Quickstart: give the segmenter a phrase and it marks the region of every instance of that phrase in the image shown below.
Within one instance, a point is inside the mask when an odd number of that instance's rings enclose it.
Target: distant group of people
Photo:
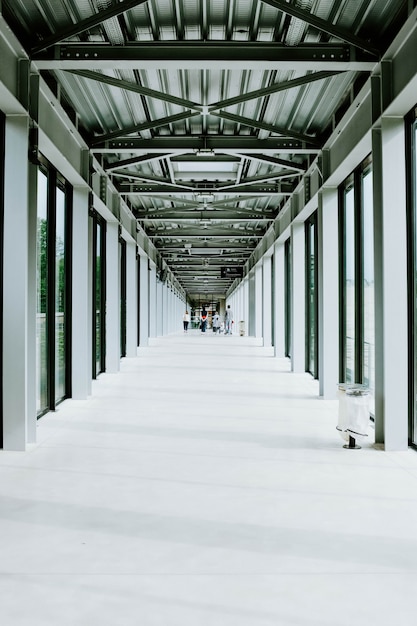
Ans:
[[[212,317],[212,329],[214,333],[221,333],[223,325],[225,334],[231,335],[233,330],[233,313],[230,305],[228,305],[225,312],[224,325],[221,320],[219,313],[215,311]],[[208,313],[204,305],[203,307],[199,319],[199,326],[202,333],[206,333],[208,318]],[[190,321],[190,315],[188,310],[186,310],[183,317],[183,325],[184,333],[187,333]]]

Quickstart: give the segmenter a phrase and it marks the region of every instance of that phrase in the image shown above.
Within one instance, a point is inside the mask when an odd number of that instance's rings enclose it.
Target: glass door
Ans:
[[[126,241],[121,238],[119,242],[120,268],[120,357],[126,357],[126,287],[127,289],[126,280]]]
[[[93,257],[92,261],[93,275],[92,286],[93,290],[92,299],[93,304],[92,333],[93,346],[92,353],[92,376],[95,380],[99,374],[105,371],[105,310],[106,292],[105,288],[106,272],[105,257],[106,235],[106,226],[105,222],[98,214],[93,211],[92,217],[93,243]]]
[[[318,300],[317,295],[318,281],[317,248],[317,214],[315,213],[306,221],[306,349],[306,371],[310,372],[316,379],[318,376]]]
[[[4,232],[4,174],[5,152],[5,116],[0,112],[0,344],[1,354],[3,354],[3,254]],[[0,448],[3,448],[3,359],[0,359]]]
[[[66,397],[71,396],[71,282],[71,204],[72,198],[71,189],[66,182],[46,160],[42,159],[38,169],[37,190],[37,327],[36,331],[37,339],[36,353],[37,363],[37,411],[38,417],[49,410],[54,410],[57,404]]]
[[[285,355],[290,358],[292,354],[292,255],[291,240],[290,238],[285,241]]]
[[[412,342],[412,354],[410,360],[410,369],[412,373],[410,377],[410,429],[409,437],[411,442],[417,446],[417,107],[412,113],[412,118],[410,126],[409,147],[411,154],[411,167],[409,173],[409,198],[411,206],[409,213],[411,221],[411,236],[412,264],[410,286],[410,299],[409,308],[411,321],[409,331],[413,338]]]

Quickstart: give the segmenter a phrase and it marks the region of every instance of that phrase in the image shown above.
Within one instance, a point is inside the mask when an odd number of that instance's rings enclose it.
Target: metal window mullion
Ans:
[[[318,249],[318,227],[317,210],[314,214],[314,315],[315,313],[314,322],[315,327],[314,330],[314,370],[313,375],[316,380],[318,378],[319,368],[319,320],[318,318],[319,314],[318,291],[319,270],[318,265],[319,260]]]
[[[311,290],[310,283],[311,277],[310,272],[311,250],[311,240],[310,236],[311,224],[310,218],[305,223],[305,371],[310,373],[310,361],[311,339]]]
[[[120,357],[126,357],[126,242],[122,239],[120,239],[120,310]]]
[[[341,256],[339,264],[339,320],[340,324],[339,343],[339,379],[342,383],[345,379],[346,373],[346,286],[345,282],[346,270],[346,255],[345,226],[345,189],[342,185],[339,189],[339,249]]]
[[[96,294],[97,282],[97,235],[98,225],[94,213],[90,218],[92,222],[92,299],[91,321],[92,325],[92,376],[93,380],[97,378],[97,338],[96,325],[97,321],[96,318],[97,314],[96,310],[97,292]]]
[[[354,203],[355,225],[354,243],[355,247],[355,344],[355,382],[362,383],[363,369],[363,346],[364,328],[363,285],[363,229],[362,220],[363,216],[362,197],[362,189],[361,170],[357,169],[354,175]]]
[[[4,173],[5,151],[5,117],[3,113],[0,113],[0,345],[3,346],[3,255],[4,233]],[[0,361],[0,450],[3,446],[3,358]]]
[[[65,304],[64,304],[65,318],[65,397],[72,397],[72,261],[73,239],[73,210],[72,212],[73,202],[72,188],[67,183],[65,186],[65,249],[64,264],[65,286]]]
[[[106,286],[107,282],[106,277],[107,257],[106,253],[107,231],[106,227],[107,225],[106,220],[100,219],[100,272],[101,284],[100,288],[101,292],[100,311],[100,320],[101,330],[100,339],[101,343],[100,358],[100,368],[103,373],[106,369],[106,305],[107,293]]]
[[[55,360],[56,356],[55,343],[55,337],[56,279],[56,172],[52,169],[48,169],[47,178],[47,266],[48,282],[47,305],[47,339],[48,343],[47,354],[48,400],[49,410],[54,410],[56,406],[55,393]]]
[[[416,146],[415,135],[417,131],[417,110],[415,109],[406,121],[407,126],[406,137],[406,162],[410,165],[407,171],[407,202],[408,236],[407,240],[408,256],[408,282],[409,288],[408,311],[409,311],[408,320],[409,347],[408,360],[409,382],[408,386],[409,392],[408,430],[409,436],[409,444],[416,446],[416,405],[415,401],[417,389],[416,380],[416,326],[417,322],[416,313],[416,285],[417,250],[416,241],[417,210],[416,165]]]

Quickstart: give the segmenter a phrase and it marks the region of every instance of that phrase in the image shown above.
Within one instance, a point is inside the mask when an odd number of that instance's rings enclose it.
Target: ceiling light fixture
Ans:
[[[205,136],[201,139],[203,139],[203,145],[202,147],[197,149],[195,153],[197,157],[208,157],[210,158],[215,156],[215,151],[207,146],[207,137]]]
[[[216,156],[215,151],[211,149],[207,148],[201,148],[203,149],[198,149],[195,154],[198,157],[207,157],[211,158]]]
[[[197,200],[204,203],[205,204],[208,202],[213,202],[214,198],[214,194],[210,192],[202,192],[197,194]]]

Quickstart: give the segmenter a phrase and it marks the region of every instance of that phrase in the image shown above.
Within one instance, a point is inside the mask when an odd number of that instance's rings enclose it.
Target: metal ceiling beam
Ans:
[[[159,127],[201,115],[200,113],[188,110],[184,112],[177,114],[139,124],[128,128],[120,129],[116,131],[92,138],[89,143],[90,147],[94,147],[95,145],[115,139],[118,137],[124,137],[130,134]]]
[[[95,27],[107,20],[118,16],[129,10],[147,2],[147,0],[124,0],[123,2],[119,2],[112,6],[103,10],[96,14],[62,30],[49,37],[47,37],[31,49],[31,57],[46,49],[66,39],[80,34],[85,31]]]
[[[130,165],[148,162],[153,161],[160,160],[164,158],[168,158],[170,155],[166,153],[159,154],[148,154],[127,159],[104,165],[104,171],[110,172],[115,170],[124,168]]]
[[[239,156],[253,160],[270,164],[279,165],[287,169],[291,169],[303,173],[307,170],[307,165],[305,165],[282,159],[266,155],[245,154],[243,153]]]
[[[242,103],[246,101],[270,95],[282,91],[297,87],[319,80],[340,74],[340,71],[320,71],[290,80],[272,84],[268,87],[241,94],[238,96],[213,103],[208,106],[209,112],[230,106]]]
[[[223,193],[221,188],[216,187],[209,183],[203,187],[191,190],[187,187],[153,184],[121,183],[118,189],[121,195],[141,195],[145,196],[160,195],[169,195],[173,193],[180,193],[186,195],[194,195],[204,191],[212,193]],[[250,185],[238,189],[239,194],[247,194],[259,196],[284,195],[288,195],[292,193],[292,189],[284,190],[279,189],[276,185],[266,184],[261,185]],[[225,192],[229,195],[234,194],[233,190],[229,189]]]
[[[39,70],[102,69],[173,69],[215,69],[218,63],[221,68],[253,70],[291,69],[304,72],[311,70],[372,71],[378,60],[374,55],[350,45],[329,43],[321,44],[302,43],[296,46],[289,46],[272,42],[198,41],[152,41],[130,43],[122,46],[96,42],[86,43],[70,43],[56,46],[40,52],[31,58]]]
[[[206,241],[200,240],[196,246],[199,254],[203,254],[207,250],[213,251],[213,249],[221,251],[225,249],[234,251],[237,250],[253,251],[253,249],[257,243],[257,241],[254,241],[254,247],[250,246],[237,242],[231,242],[227,241],[222,245],[216,242]],[[156,248],[160,251],[168,251],[184,249],[184,244],[178,243],[164,243],[163,246]],[[192,247],[189,249],[191,254],[193,253],[194,249]]]
[[[225,265],[224,260],[221,255],[219,256],[211,256],[208,258],[199,258],[195,256],[189,256],[182,252],[176,253],[174,250],[171,254],[167,254],[164,258],[175,270],[183,272],[188,270],[193,271],[214,268],[214,269],[219,268]],[[227,265],[242,266],[245,256],[238,253],[235,255],[227,257]]]
[[[274,134],[277,134],[299,140],[303,142],[319,146],[320,142],[316,138],[299,133],[295,131],[280,127],[260,121],[238,115],[232,114],[225,111],[219,111],[212,114],[215,116],[251,127],[268,131]]]
[[[241,231],[231,228],[218,230],[201,227],[197,229],[182,229],[170,234],[165,231],[161,233],[150,231],[152,232],[147,232],[148,237],[155,240],[171,240],[169,239],[181,240],[185,242],[196,239],[201,240],[210,240],[214,239],[219,240],[226,240],[230,241],[234,239],[236,240],[247,239],[261,239],[264,235],[264,233],[256,233]],[[181,243],[178,242],[178,246],[181,247]]]
[[[155,176],[149,176],[142,175],[138,172],[131,172],[127,171],[127,172],[114,173],[113,176],[119,178],[141,181],[141,182],[156,183],[163,185],[176,186],[176,183],[171,180]],[[184,189],[184,185],[177,185],[181,190]],[[188,187],[189,190],[193,191],[193,187]]]
[[[158,223],[171,222],[181,222],[183,221],[192,223],[202,219],[209,219],[214,221],[246,223],[261,222],[266,222],[271,221],[276,217],[276,212],[256,214],[250,212],[250,210],[245,212],[241,210],[237,212],[233,210],[223,211],[225,210],[185,212],[168,210],[163,212],[157,211],[157,216],[143,211],[135,211],[135,218],[141,221],[150,221]]]
[[[203,108],[201,105],[188,100],[138,85],[125,80],[115,78],[96,72],[85,70],[74,70],[67,70],[75,75],[107,84],[122,89],[138,93],[145,96],[167,102],[189,109],[198,110],[196,111],[202,112]]]
[[[189,136],[159,137],[150,139],[134,138],[124,138],[103,142],[103,145],[94,146],[91,151],[103,153],[131,153],[139,150],[149,154],[153,152],[157,153],[179,151],[196,151],[205,147],[221,152],[232,153],[252,152],[262,154],[318,154],[320,150],[318,146],[298,140],[279,137],[261,139],[251,136],[237,136],[213,135],[206,138],[207,147],[202,138]]]
[[[241,182],[237,184],[229,184],[223,185],[222,183],[221,189],[224,190],[230,190],[228,189],[239,190],[243,186],[248,184],[266,182],[273,180],[278,180],[296,177],[301,175],[298,173],[279,172],[281,173],[273,173],[261,175],[254,176],[241,180]]]
[[[371,54],[378,58],[380,51],[378,47],[368,41],[356,36],[352,33],[333,24],[304,9],[298,8],[296,5],[287,3],[285,0],[261,0],[265,3],[320,30],[338,38]]]
[[[208,162],[212,163],[214,159],[217,162],[232,162],[236,163],[240,161],[240,157],[232,155],[216,154],[215,159],[211,156],[203,157],[205,156],[199,156],[195,154],[186,153],[179,155],[175,155],[171,157],[171,162],[196,162],[201,163]]]

